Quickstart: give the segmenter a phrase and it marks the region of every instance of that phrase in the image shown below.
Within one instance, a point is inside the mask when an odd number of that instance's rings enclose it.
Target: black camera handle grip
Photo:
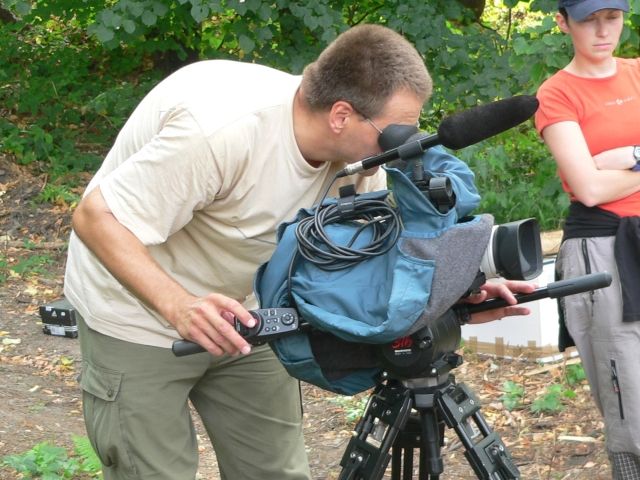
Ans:
[[[187,356],[188,355],[205,352],[207,350],[197,343],[186,340],[175,340],[172,345],[172,350],[173,354],[177,357]]]
[[[518,304],[525,303],[546,298],[556,298],[607,287],[611,284],[612,280],[611,274],[607,272],[599,272],[549,283],[546,287],[539,288],[528,294],[514,294]],[[471,304],[457,305],[453,308],[461,314],[471,314],[504,307],[509,306],[505,299],[501,298],[493,298],[477,304]]]

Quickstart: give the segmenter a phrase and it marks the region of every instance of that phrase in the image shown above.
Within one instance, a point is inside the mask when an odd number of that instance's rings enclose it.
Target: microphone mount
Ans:
[[[440,144],[439,136],[436,134],[423,134],[418,133],[411,136],[407,142],[397,147],[367,158],[359,162],[348,165],[342,170],[338,172],[337,177],[344,177],[399,159],[407,161],[415,158],[421,156],[424,151],[436,145]]]

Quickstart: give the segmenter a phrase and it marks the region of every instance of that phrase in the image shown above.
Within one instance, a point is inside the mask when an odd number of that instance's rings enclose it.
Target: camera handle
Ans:
[[[557,298],[588,291],[592,291],[609,286],[612,281],[612,277],[610,273],[606,272],[599,272],[549,283],[546,287],[538,288],[532,292],[527,294],[514,294],[518,304],[525,303],[546,298]],[[493,298],[477,304],[458,304],[454,308],[461,318],[468,318],[468,315],[493,309],[509,306],[506,300],[502,298]]]

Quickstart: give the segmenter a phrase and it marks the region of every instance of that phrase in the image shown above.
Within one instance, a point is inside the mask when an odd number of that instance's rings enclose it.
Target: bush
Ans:
[[[525,124],[520,128],[516,128],[485,141],[457,152],[458,156],[467,162],[476,175],[476,182],[482,198],[479,211],[494,214],[496,223],[504,223],[516,220],[533,217],[539,221],[542,230],[554,230],[560,228],[568,206],[568,200],[557,177],[555,161],[530,124]]]
[[[93,171],[100,164],[105,152],[130,112],[158,77],[158,73],[146,72],[137,58],[131,64],[110,62],[110,55],[98,44],[88,38],[80,25],[52,18],[34,25],[12,24],[0,24],[0,81],[4,87],[0,89],[0,104],[5,106],[0,123],[0,152],[13,156],[18,163],[35,166],[54,175],[69,171]]]

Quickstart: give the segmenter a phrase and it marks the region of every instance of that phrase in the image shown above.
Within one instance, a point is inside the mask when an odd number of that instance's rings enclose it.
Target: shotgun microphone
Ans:
[[[465,111],[457,113],[443,119],[436,134],[412,135],[407,142],[397,147],[347,166],[336,175],[342,177],[369,169],[389,162],[399,158],[413,158],[422,153],[427,149],[436,145],[442,145],[453,150],[464,148],[501,133],[529,119],[536,111],[538,107],[538,101],[535,96],[521,95],[474,107]]]

